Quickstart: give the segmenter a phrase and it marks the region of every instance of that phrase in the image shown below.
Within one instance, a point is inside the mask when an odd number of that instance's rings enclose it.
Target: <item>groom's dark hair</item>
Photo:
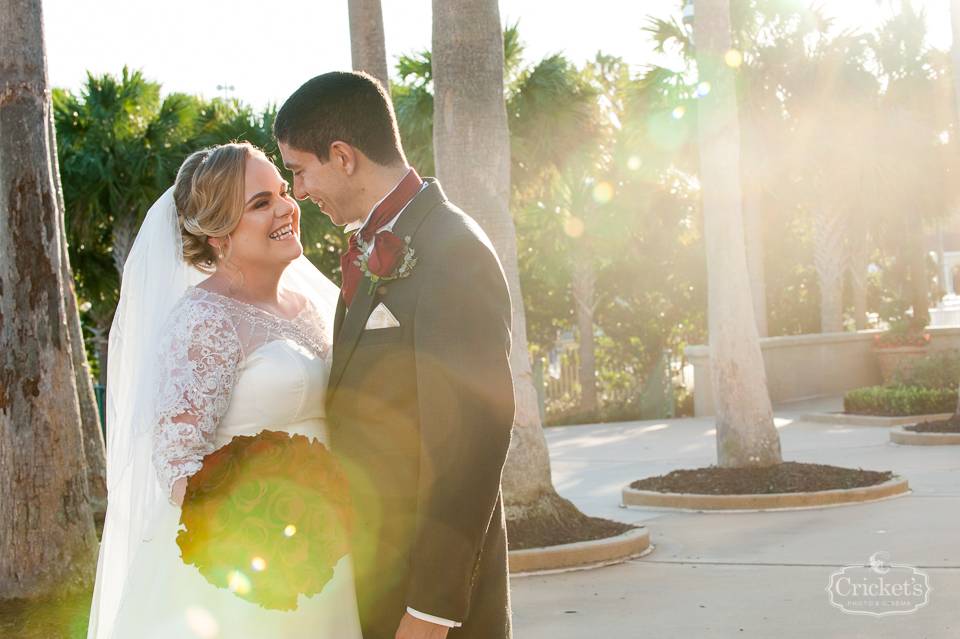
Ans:
[[[330,72],[313,78],[305,83],[289,97],[277,113],[274,124],[274,135],[278,141],[301,151],[313,153],[323,163],[329,162],[330,145],[337,141],[345,142],[379,165],[390,166],[406,163],[400,140],[394,109],[388,93],[376,78],[362,72]]]

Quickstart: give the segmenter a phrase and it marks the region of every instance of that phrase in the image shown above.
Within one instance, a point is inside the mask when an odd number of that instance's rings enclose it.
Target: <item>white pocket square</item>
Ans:
[[[365,330],[389,328],[394,327],[399,327],[400,323],[383,303],[380,303],[369,316],[365,326]]]

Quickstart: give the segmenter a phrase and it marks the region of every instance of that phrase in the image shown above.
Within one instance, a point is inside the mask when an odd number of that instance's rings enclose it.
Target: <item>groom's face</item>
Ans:
[[[355,221],[355,213],[350,205],[352,200],[348,194],[347,180],[353,167],[345,166],[343,159],[340,155],[331,154],[330,160],[324,164],[313,153],[296,149],[282,142],[278,142],[285,167],[293,172],[293,184],[292,189],[294,197],[301,200],[308,198],[318,205],[323,213],[327,215],[338,227]]]

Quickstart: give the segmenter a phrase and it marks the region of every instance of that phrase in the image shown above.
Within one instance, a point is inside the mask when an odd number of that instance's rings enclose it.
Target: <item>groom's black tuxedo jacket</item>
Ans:
[[[348,472],[356,511],[353,558],[355,565],[358,599],[365,639],[393,638],[406,608],[463,623],[448,636],[493,639],[510,636],[506,538],[500,485],[514,414],[514,396],[509,362],[511,314],[509,293],[502,268],[486,235],[474,221],[447,201],[437,181],[428,178],[428,183],[403,211],[393,230],[416,251],[417,262],[408,278],[371,284],[369,277],[363,277],[348,312],[341,299],[335,322],[334,351],[327,405],[332,447]],[[401,325],[392,328],[364,329],[369,316],[379,304],[384,304]]]

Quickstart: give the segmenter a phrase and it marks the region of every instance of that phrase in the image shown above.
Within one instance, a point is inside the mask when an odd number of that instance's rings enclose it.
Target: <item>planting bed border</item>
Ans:
[[[844,425],[872,426],[890,428],[897,426],[914,424],[922,422],[944,420],[952,416],[952,413],[889,417],[847,414],[839,412],[830,412],[826,413],[809,413],[800,415],[800,421]]]
[[[633,489],[628,486],[622,490],[623,505],[691,511],[760,511],[821,507],[869,502],[909,493],[908,480],[896,476],[887,482],[873,486],[859,488],[809,492],[744,495],[712,495],[681,493],[666,493]]]
[[[902,426],[894,427],[890,432],[890,442],[901,445],[926,446],[960,445],[960,433],[913,432],[905,430]]]
[[[617,536],[601,539],[564,544],[547,547],[508,551],[510,574],[516,574],[572,568],[598,567],[622,562],[639,556],[650,547],[649,532],[646,527],[639,527],[625,532]]]

